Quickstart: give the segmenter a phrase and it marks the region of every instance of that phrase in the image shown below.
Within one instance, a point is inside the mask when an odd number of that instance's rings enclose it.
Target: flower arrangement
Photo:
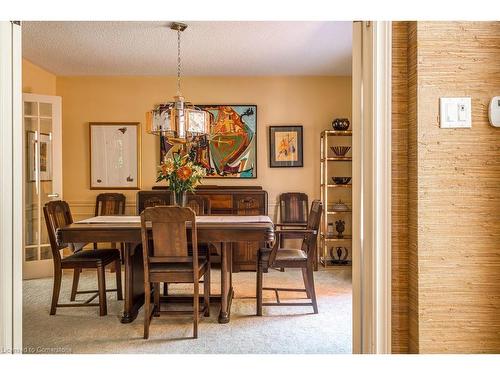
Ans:
[[[174,154],[172,158],[165,159],[158,168],[156,183],[163,180],[168,181],[170,189],[175,193],[176,202],[177,204],[181,203],[180,198],[188,191],[193,192],[196,186],[197,186],[201,183],[201,179],[206,175],[206,169],[191,160],[188,154],[183,156],[176,154]]]

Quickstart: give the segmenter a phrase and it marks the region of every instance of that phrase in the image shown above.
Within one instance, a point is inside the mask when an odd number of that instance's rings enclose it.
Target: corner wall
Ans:
[[[36,65],[25,59],[22,59],[22,93],[31,93],[45,95],[56,95],[56,76],[53,74]]]

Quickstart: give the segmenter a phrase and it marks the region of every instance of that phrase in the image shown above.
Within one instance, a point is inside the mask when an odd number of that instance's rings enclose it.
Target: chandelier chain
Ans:
[[[181,31],[180,27],[178,27],[177,32],[177,44],[178,48],[177,61],[177,95],[180,96],[181,94],[181,66]]]

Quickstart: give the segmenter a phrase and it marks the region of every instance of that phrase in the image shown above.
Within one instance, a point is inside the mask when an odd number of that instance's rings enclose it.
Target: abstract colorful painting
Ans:
[[[244,179],[257,177],[257,106],[253,105],[196,105],[209,112],[211,118],[210,133],[207,142],[196,148],[195,152],[196,161],[207,168],[207,178],[235,178]],[[169,148],[162,136],[161,143],[162,158]]]
[[[303,132],[302,126],[270,126],[269,131],[270,153],[269,157],[270,163],[270,167],[303,167],[303,136],[302,132]]]

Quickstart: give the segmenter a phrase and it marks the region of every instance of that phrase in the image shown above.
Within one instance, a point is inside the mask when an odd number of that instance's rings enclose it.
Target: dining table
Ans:
[[[97,216],[75,222],[57,230],[57,239],[60,244],[65,244],[74,248],[81,248],[83,244],[105,242],[124,243],[124,264],[125,272],[124,285],[125,289],[124,296],[123,312],[120,321],[124,323],[130,323],[135,320],[141,307],[144,303],[144,276],[140,216],[132,216],[120,215],[118,216]],[[209,243],[221,243],[221,288],[220,299],[220,312],[218,318],[218,323],[226,323],[230,321],[231,306],[234,293],[232,278],[232,248],[231,243],[252,241],[269,242],[274,241],[274,229],[272,220],[264,215],[248,216],[222,215],[196,216],[198,242]],[[190,230],[188,222],[187,230]]]

